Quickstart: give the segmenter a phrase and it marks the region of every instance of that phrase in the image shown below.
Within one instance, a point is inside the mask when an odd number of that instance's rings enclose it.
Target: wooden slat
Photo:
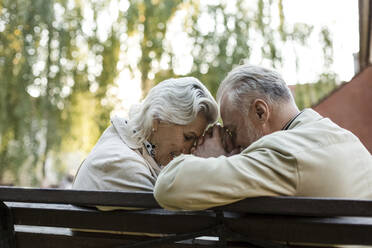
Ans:
[[[132,244],[153,239],[148,237],[138,236],[121,235],[96,233],[78,232],[73,233],[69,230],[65,228],[43,228],[17,227],[16,238],[18,247],[37,248],[63,248],[67,247],[72,248],[82,248],[115,247]],[[196,248],[219,247],[218,240],[212,240],[207,237],[201,237],[196,239],[181,241],[176,243],[150,246],[151,247],[178,248]],[[227,247],[232,248],[253,247],[251,243],[243,242],[239,242],[227,241]],[[313,246],[308,246],[305,248],[310,248]],[[300,246],[296,246],[295,248],[300,248]],[[326,248],[325,245],[320,248]],[[312,247],[315,248],[319,248],[321,247]]]
[[[3,248],[15,248],[14,233],[14,227],[12,215],[10,209],[2,202],[0,202],[0,247]]]
[[[10,205],[16,224],[81,228],[138,232],[159,233],[185,233],[199,231],[214,225],[216,220],[212,212],[172,212],[164,210],[122,211],[102,212],[90,209],[84,209],[72,206],[67,206],[43,204],[30,204],[12,203]],[[363,245],[372,244],[372,218],[362,217],[336,217],[330,218],[260,215],[250,215],[226,212],[224,220],[228,229],[255,239],[291,242],[321,243],[328,244],[358,244]]]
[[[225,222],[228,229],[241,234],[258,239],[302,243],[335,244],[345,244],[368,245],[372,245],[372,218],[366,217],[339,217],[327,218],[305,217],[283,216],[278,216],[249,215],[237,217],[227,217]]]
[[[148,237],[128,235],[119,235],[103,233],[96,233],[78,232],[72,233],[69,229],[63,228],[35,228],[23,227],[21,226],[16,229],[16,235],[17,247],[22,248],[22,247],[33,248],[67,248],[65,247],[74,248],[92,248],[115,247],[132,244],[134,243],[154,239]],[[180,242],[176,244],[164,244],[160,246],[152,246],[155,247],[179,248],[200,247],[216,247],[216,241],[200,240],[190,241]]]
[[[217,208],[222,210],[251,213],[264,214],[295,215],[312,216],[368,216],[372,217],[372,201],[329,198],[288,197],[259,197],[255,198],[249,198],[230,205]],[[160,208],[153,197],[152,193],[115,192],[109,191],[85,191],[52,189],[36,189],[9,187],[0,187],[0,201],[26,202],[45,203],[57,203],[93,206],[97,205],[108,206],[150,208]]]
[[[206,229],[216,224],[215,214],[211,211],[197,212],[172,212],[161,209],[157,209],[137,211],[127,211],[123,210],[117,211],[108,211],[104,212],[92,209],[81,208],[70,205],[44,204],[27,203],[7,203],[13,213],[14,223],[20,225],[29,225],[59,227],[66,227],[84,229],[112,230],[116,231],[129,232],[156,233],[183,233],[199,231]]]
[[[74,205],[93,206],[97,205],[106,206],[119,206],[126,207],[149,208],[160,208],[151,193],[120,192],[110,191],[86,191],[74,190],[52,189],[19,188],[17,187],[0,187],[0,201],[24,202],[47,203],[74,204]]]
[[[291,197],[258,197],[256,198],[248,198],[237,203],[217,208],[226,211],[241,212],[259,214],[273,214],[286,215],[309,216],[359,216],[372,217],[372,201],[330,198]]]
[[[372,15],[372,1],[370,0],[359,0],[359,55],[359,71],[361,71],[367,67],[372,61],[371,62],[372,57],[371,48],[372,39],[371,38],[372,33],[371,29],[372,27],[371,23]]]

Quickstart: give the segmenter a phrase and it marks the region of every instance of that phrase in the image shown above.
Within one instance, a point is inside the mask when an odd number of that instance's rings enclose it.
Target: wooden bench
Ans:
[[[129,247],[277,247],[300,246],[306,244],[318,245],[343,244],[372,245],[372,201],[340,199],[327,199],[284,197],[263,197],[246,199],[237,203],[209,210],[193,212],[185,211],[168,211],[160,208],[150,193],[142,193],[64,190],[58,189],[40,189],[9,187],[0,187],[0,248],[21,248],[98,247],[124,248]],[[95,205],[143,208],[147,210],[129,210],[99,211],[94,208],[82,207],[77,206],[97,206]],[[76,229],[93,229],[90,231],[76,231]],[[125,234],[115,234],[111,231],[127,233]],[[93,233],[92,230],[101,230]],[[155,237],[148,236],[153,233]]]

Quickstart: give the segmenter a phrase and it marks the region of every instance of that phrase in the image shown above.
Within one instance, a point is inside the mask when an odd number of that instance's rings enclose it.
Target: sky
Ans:
[[[296,49],[297,54],[300,58],[301,63],[297,72],[295,68],[295,55],[292,47],[283,47],[282,52],[284,56],[283,67],[277,69],[289,85],[300,83],[307,83],[316,80],[323,69],[321,44],[319,40],[319,30],[324,26],[328,27],[331,33],[331,37],[333,41],[334,57],[334,62],[331,69],[338,75],[340,81],[349,81],[354,75],[354,54],[359,51],[358,0],[283,0],[286,21],[289,25],[300,22],[309,24],[315,27],[309,39],[309,47]],[[182,19],[186,13],[182,10],[177,12],[168,27],[168,33],[166,38],[172,50],[176,52],[176,62],[174,70],[181,76],[189,72],[192,65],[192,58],[190,54],[192,47],[188,43],[186,35],[181,29]],[[131,105],[139,102],[142,96],[140,84],[140,73],[138,72],[133,75],[119,61],[119,65],[121,72],[117,80],[117,86],[112,89],[112,94],[117,96],[121,100],[121,104],[117,106],[111,115],[122,115],[127,113]],[[126,56],[134,59],[129,63],[136,63],[135,58],[140,53],[137,41],[138,37],[134,37],[127,38],[132,40],[133,45],[129,50],[132,56]],[[207,17],[200,20],[201,24],[207,29],[210,24]],[[204,0],[201,4],[214,4],[216,0]],[[128,1],[123,0],[119,3],[126,8],[128,7]],[[248,4],[256,5],[255,0],[246,0]],[[182,62],[182,67],[177,65],[177,60]],[[253,49],[252,60],[255,59],[254,47]],[[233,0],[225,0],[230,4],[234,2]]]
[[[314,34],[318,33],[318,30],[323,26],[327,26],[331,32],[332,36],[334,51],[334,65],[332,69],[339,75],[340,81],[349,81],[354,75],[354,59],[353,55],[359,51],[359,33],[358,0],[286,0],[284,3],[285,16],[288,22],[292,23],[297,22],[302,22],[310,24],[314,26]],[[296,73],[290,68],[292,63],[290,62],[284,67],[282,73],[288,84],[292,84],[311,81],[316,79],[316,77],[321,70],[321,50],[318,40],[318,36],[313,35],[310,39],[310,48],[302,50],[300,56],[303,58],[300,72]]]

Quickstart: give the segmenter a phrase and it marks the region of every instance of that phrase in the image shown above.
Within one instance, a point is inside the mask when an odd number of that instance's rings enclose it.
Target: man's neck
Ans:
[[[300,112],[297,107],[297,106],[292,103],[287,103],[285,104],[281,104],[276,106],[273,112],[274,113],[272,121],[272,128],[273,132],[281,130],[294,118],[300,113]]]

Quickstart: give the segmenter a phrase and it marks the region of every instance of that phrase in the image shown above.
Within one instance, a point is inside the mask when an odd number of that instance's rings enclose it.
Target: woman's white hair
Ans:
[[[219,103],[225,92],[229,92],[229,97],[232,102],[240,106],[255,97],[261,97],[271,104],[276,104],[282,102],[287,102],[291,101],[294,102],[293,97],[288,87],[280,74],[273,70],[267,69],[259,66],[247,65],[242,65],[235,68],[228,74],[219,87],[217,94],[217,99]]]
[[[198,113],[202,113],[205,117],[208,123],[212,124],[216,122],[218,115],[218,107],[216,102],[211,94],[205,86],[198,80],[192,77],[185,77],[183,78],[173,78],[163,81],[151,89],[145,99],[139,104],[132,106],[129,112],[129,125],[131,129],[136,130],[132,135],[133,139],[140,144],[150,136],[154,118],[160,120],[170,123],[182,125],[187,125],[196,119]]]

